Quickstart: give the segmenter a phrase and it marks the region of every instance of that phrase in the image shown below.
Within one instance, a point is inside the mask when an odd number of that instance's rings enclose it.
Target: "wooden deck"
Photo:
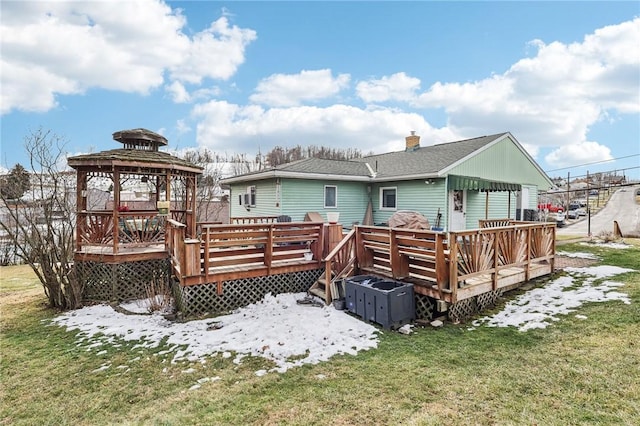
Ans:
[[[359,274],[374,274],[414,284],[415,292],[435,299],[453,303],[488,292],[513,288],[524,282],[553,272],[555,251],[555,225],[547,223],[532,223],[497,220],[482,224],[485,228],[449,233],[368,226],[357,226],[338,242],[329,225],[315,222],[255,223],[228,225],[201,225],[200,239],[185,238],[185,225],[172,220],[167,220],[167,245],[174,273],[182,286],[217,283],[220,295],[224,292],[223,281],[326,268],[324,276],[319,282],[327,303],[332,300],[331,283],[342,278]]]
[[[325,231],[323,223],[305,222],[275,223],[271,222],[234,225],[209,224],[201,226],[202,232],[199,239],[184,239],[184,224],[169,220],[169,233],[168,246],[174,272],[181,285],[186,286],[210,283],[220,283],[224,281],[301,271],[319,269],[323,266],[322,261]]]

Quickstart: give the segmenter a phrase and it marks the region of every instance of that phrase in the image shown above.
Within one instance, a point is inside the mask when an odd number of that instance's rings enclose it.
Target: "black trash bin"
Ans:
[[[415,319],[415,304],[413,284],[409,284],[397,281],[386,279],[371,275],[361,275],[345,279],[346,306],[347,310],[368,322],[374,322],[381,325],[386,329],[397,328]]]

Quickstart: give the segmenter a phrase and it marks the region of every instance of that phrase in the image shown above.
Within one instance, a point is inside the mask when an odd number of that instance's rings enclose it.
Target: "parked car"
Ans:
[[[598,190],[594,189],[592,190],[591,190],[589,194],[592,196],[597,196],[599,194]]]
[[[576,211],[579,217],[580,216],[586,216],[587,212],[586,213],[586,209],[582,208],[578,208],[580,209],[576,209]]]
[[[557,227],[560,228],[565,226],[565,215],[564,210],[560,209],[555,212],[550,212],[547,217],[547,221],[550,222],[555,222]]]
[[[571,209],[571,206],[567,213],[567,218],[570,219],[576,219],[579,217],[578,210],[579,210],[578,208],[574,209]]]

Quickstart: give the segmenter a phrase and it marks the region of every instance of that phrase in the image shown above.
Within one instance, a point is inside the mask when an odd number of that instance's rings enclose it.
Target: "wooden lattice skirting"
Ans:
[[[475,314],[485,309],[494,305],[502,294],[502,290],[498,290],[485,293],[466,299],[457,302],[449,307],[448,316],[451,321],[455,323],[467,320]]]
[[[321,269],[258,277],[227,281],[222,282],[223,295],[218,295],[216,283],[212,283],[181,287],[177,282],[172,284],[173,293],[177,308],[186,317],[197,315],[224,313],[262,300],[267,293],[274,295],[284,293],[295,293],[306,292],[311,286],[324,272],[324,268]]]
[[[83,262],[75,262],[80,279],[84,281],[84,287],[83,300],[88,301],[122,301],[146,298],[148,288],[152,284],[158,288],[169,285],[170,267],[168,259],[154,259],[141,261],[127,262],[112,264],[89,261]]]

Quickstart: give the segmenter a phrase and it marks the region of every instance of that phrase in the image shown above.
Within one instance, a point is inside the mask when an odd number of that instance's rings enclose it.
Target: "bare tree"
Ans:
[[[77,275],[73,262],[75,219],[75,172],[64,172],[65,161],[64,140],[50,131],[39,129],[25,136],[25,148],[30,161],[31,187],[20,200],[10,200],[2,194],[0,200],[4,215],[0,227],[14,248],[16,256],[31,267],[42,284],[50,306],[62,309],[71,309],[79,307],[82,302],[82,282]]]
[[[228,201],[222,192],[220,185],[220,180],[223,176],[223,172],[222,168],[226,161],[222,161],[220,156],[206,149],[199,149],[186,151],[183,158],[195,165],[203,167],[203,174],[198,178],[196,200],[197,205],[196,210],[197,222],[207,222],[224,221],[227,215],[223,215],[223,210],[228,207]]]

